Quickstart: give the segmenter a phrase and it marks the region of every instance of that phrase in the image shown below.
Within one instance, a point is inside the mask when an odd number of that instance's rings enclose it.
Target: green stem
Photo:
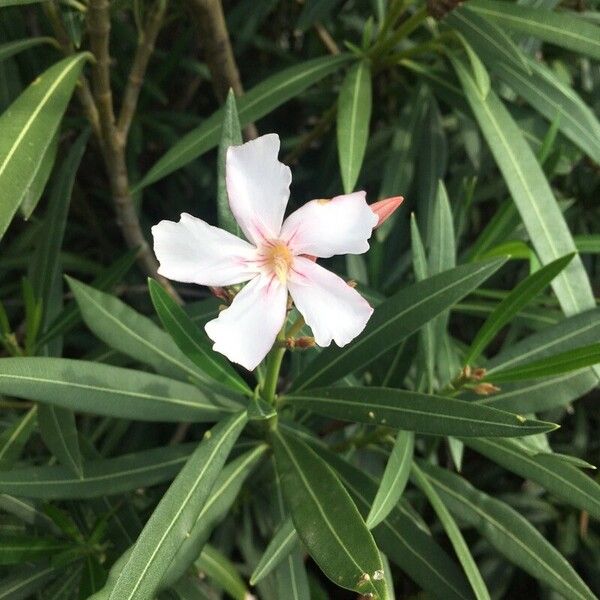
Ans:
[[[285,323],[276,339],[275,345],[268,356],[265,380],[262,389],[261,395],[263,399],[272,404],[276,403],[275,402],[277,387],[282,361],[286,350],[285,346],[278,343],[285,341]]]

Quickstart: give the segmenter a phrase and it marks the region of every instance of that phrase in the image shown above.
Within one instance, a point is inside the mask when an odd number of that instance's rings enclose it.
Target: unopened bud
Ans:
[[[478,381],[484,378],[487,372],[485,368],[476,368],[471,371],[471,378]]]
[[[213,295],[218,298],[225,301],[229,301],[230,299],[229,295],[226,289],[222,287],[210,287],[210,289]]]
[[[473,388],[473,392],[478,395],[487,396],[499,392],[500,388],[490,383],[484,382],[477,385]]]
[[[347,283],[348,286],[352,288],[356,288],[357,284],[358,283],[354,280],[348,280]]]
[[[302,336],[304,337],[300,337],[295,340],[295,347],[304,349],[306,348],[310,348],[314,347],[316,343],[314,337],[308,336]]]
[[[382,225],[396,210],[400,206],[404,199],[402,196],[398,196],[380,200],[371,205],[370,206],[371,210],[377,215],[378,221],[374,228],[376,228]]]

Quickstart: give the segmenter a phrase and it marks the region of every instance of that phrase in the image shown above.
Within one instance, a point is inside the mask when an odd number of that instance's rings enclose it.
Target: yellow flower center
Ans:
[[[265,249],[265,256],[267,265],[274,271],[279,280],[283,283],[286,281],[288,272],[292,265],[293,261],[293,256],[288,247],[284,243],[276,242],[273,245]]]

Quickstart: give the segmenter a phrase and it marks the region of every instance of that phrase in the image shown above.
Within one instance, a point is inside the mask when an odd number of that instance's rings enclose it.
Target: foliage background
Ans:
[[[31,3],[0,0],[0,222],[5,233],[0,246],[0,324],[5,358],[0,360],[1,425],[0,440],[0,599],[110,597],[110,569],[136,538],[213,418],[124,406],[116,395],[85,397],[65,391],[58,402],[30,356],[57,356],[131,368],[142,374],[119,381],[107,371],[106,380],[126,389],[153,371],[189,382],[153,351],[182,352],[145,315],[157,320],[145,276],[157,276],[146,242],[151,224],[187,211],[214,224],[227,217],[218,147],[236,139],[238,112],[245,137],[273,131],[281,135],[283,160],[294,169],[290,210],[311,199],[365,188],[371,201],[400,193],[406,200],[396,215],[376,232],[368,255],[330,260],[333,270],[357,281],[374,304],[393,297],[407,302],[441,289],[441,278],[428,288],[410,287],[458,265],[509,255],[511,260],[415,319],[415,329],[389,326],[372,344],[383,352],[348,361],[346,386],[390,387],[475,401],[562,426],[559,430],[511,441],[484,432],[464,445],[434,411],[415,427],[414,465],[405,488],[413,456],[412,437],[363,423],[365,416],[293,409],[295,422],[315,434],[343,459],[379,480],[385,472],[405,474],[381,485],[398,501],[388,519],[396,541],[375,539],[393,566],[384,569],[399,599],[426,594],[453,598],[440,580],[457,581],[457,597],[490,597],[591,598],[600,590],[599,498],[596,475],[586,467],[599,463],[596,361],[600,318],[593,295],[598,289],[600,153],[600,40],[596,2],[472,0],[457,8],[453,2],[372,2],[244,0],[224,5],[225,22],[220,20],[220,3],[207,0],[165,3],[80,1]],[[272,502],[273,464],[254,423],[231,455],[244,468],[226,499],[232,510],[207,522],[191,554],[180,559],[179,572],[163,595],[181,598],[245,597],[252,575],[290,506]],[[314,549],[294,551],[256,586],[259,598],[357,597],[331,583]],[[494,368],[557,356],[541,365],[535,379],[493,380],[502,390],[486,398],[471,393],[476,381],[456,378],[464,364]],[[82,70],[90,89],[66,80],[42,107],[26,86],[61,60]],[[200,326],[219,306],[204,287],[176,286],[188,314]],[[301,386],[312,352],[287,354],[279,389]],[[119,475],[124,463],[105,462],[130,453],[147,471],[135,479]],[[15,372],[39,377],[29,388],[10,383]],[[424,551],[425,563],[412,562],[400,541]],[[116,115],[113,125],[105,103],[109,83]],[[31,137],[14,147],[24,123],[30,124]],[[108,297],[61,275],[65,274],[112,294]],[[100,471],[112,477],[108,486],[93,484]],[[102,375],[71,365],[90,381]],[[377,490],[354,472],[355,486]],[[544,535],[535,539],[518,514]],[[461,478],[446,480],[431,463]],[[45,87],[57,81],[54,71],[40,82]],[[444,495],[443,482],[459,496]],[[572,260],[552,262],[577,250]],[[340,479],[352,491],[352,476]],[[487,496],[471,492],[467,481]]]

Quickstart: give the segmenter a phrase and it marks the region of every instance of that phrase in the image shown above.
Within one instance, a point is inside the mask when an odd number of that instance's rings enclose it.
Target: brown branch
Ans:
[[[220,102],[224,103],[230,87],[239,98],[244,92],[226,24],[221,0],[186,0],[198,24],[205,49],[205,59],[211,75],[214,92]],[[254,124],[248,124],[244,129],[246,139],[253,139],[257,137],[258,133]]]
[[[137,48],[129,75],[128,80],[123,96],[117,127],[119,134],[123,139],[127,138],[130,126],[137,107],[137,103],[149,61],[152,54],[157,37],[162,26],[167,4],[166,0],[159,0],[156,6],[151,12],[144,29],[140,34]]]
[[[108,0],[90,0],[88,8],[88,27],[91,49],[96,59],[93,72],[94,94],[99,115],[104,159],[109,180],[118,224],[129,248],[138,248],[138,261],[147,274],[158,279],[175,299],[181,300],[169,281],[157,273],[158,263],[142,231],[130,191],[125,153],[126,139],[117,128],[114,111],[110,78],[110,54],[109,50],[110,30],[110,4]]]

